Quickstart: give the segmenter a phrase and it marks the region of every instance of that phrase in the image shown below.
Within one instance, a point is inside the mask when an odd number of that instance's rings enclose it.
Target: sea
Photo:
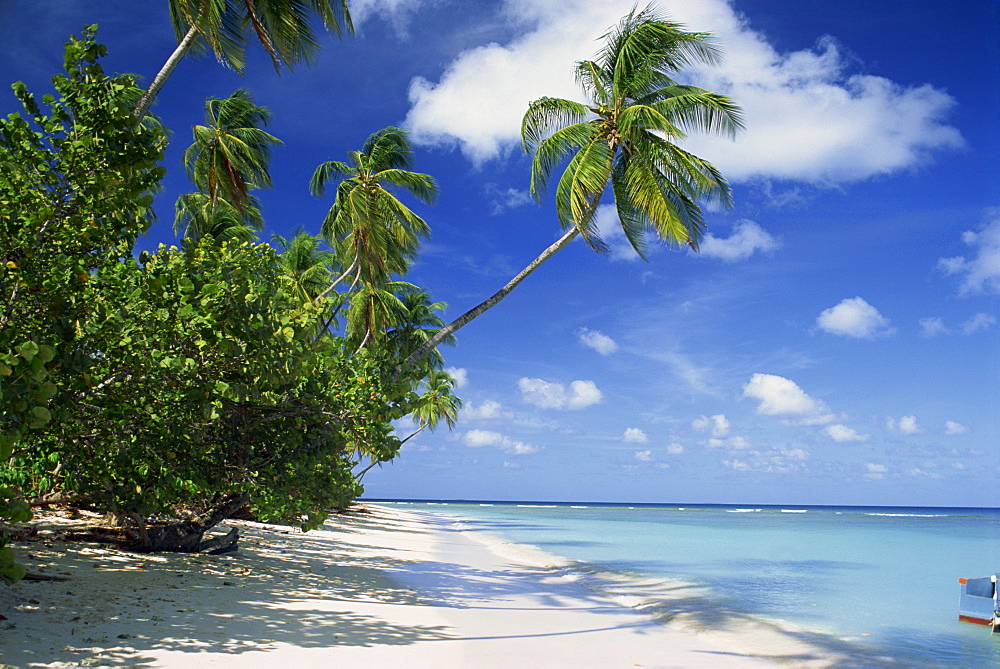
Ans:
[[[784,505],[634,504],[465,501],[366,500],[430,514],[427,518],[511,542],[528,545],[570,561],[582,574],[613,575],[613,579],[589,578],[588,583],[620,590],[623,579],[636,585],[628,592],[641,595],[645,589],[651,599],[667,589],[656,585],[681,583],[697,586],[697,602],[685,601],[683,607],[702,616],[707,626],[731,613],[777,625],[846,659],[836,666],[1000,667],[1000,633],[991,635],[990,628],[958,621],[959,577],[983,577],[1000,571],[1000,509]],[[668,612],[679,604],[666,601],[661,609]]]

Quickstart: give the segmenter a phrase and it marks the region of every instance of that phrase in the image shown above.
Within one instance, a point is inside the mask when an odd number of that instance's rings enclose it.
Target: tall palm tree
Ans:
[[[242,74],[246,61],[247,31],[251,32],[270,56],[275,67],[279,72],[282,61],[289,69],[298,62],[314,63],[319,51],[319,43],[312,26],[313,16],[318,17],[325,28],[339,36],[344,32],[354,34],[346,0],[168,0],[172,23],[179,43],[136,106],[134,113],[135,119],[142,119],[160,90],[181,59],[191,50],[211,49],[219,61]]]
[[[268,170],[272,147],[281,144],[279,140],[260,128],[270,120],[270,113],[266,108],[255,105],[246,89],[239,89],[226,99],[207,99],[205,106],[205,125],[193,125],[193,142],[184,153],[184,160],[189,177],[198,188],[198,192],[180,196],[176,203],[175,232],[184,234],[185,238],[196,240],[209,233],[217,240],[230,239],[250,242],[263,227],[259,204],[250,191],[272,185]]]
[[[576,75],[588,99],[586,103],[545,97],[531,103],[522,123],[522,145],[533,157],[531,191],[538,199],[553,171],[569,158],[556,189],[556,209],[564,234],[498,292],[439,331],[402,363],[401,368],[413,365],[454,332],[501,301],[535,269],[579,235],[598,252],[607,250],[593,226],[593,216],[610,182],[621,227],[640,256],[645,249],[645,233],[651,232],[667,243],[697,247],[704,226],[699,201],[707,199],[730,205],[730,189],[716,167],[675,145],[691,129],[735,135],[742,127],[740,108],[726,96],[678,83],[672,77],[693,62],[716,63],[719,56],[706,33],[686,32],[681,25],[661,18],[650,8],[632,12],[603,37],[605,43],[596,60],[577,64]]]
[[[348,271],[342,279],[352,275],[365,284],[376,285],[386,283],[393,274],[404,275],[419,248],[420,240],[429,236],[427,223],[400,201],[387,187],[401,188],[423,202],[432,203],[436,197],[437,189],[434,179],[428,175],[410,171],[412,163],[412,149],[406,132],[396,127],[388,127],[371,135],[360,150],[349,152],[350,164],[338,161],[327,161],[317,167],[310,182],[310,190],[316,197],[325,194],[327,183],[339,179],[335,199],[322,225],[322,235],[348,262]]]
[[[256,105],[247,89],[239,88],[230,97],[223,99],[208,98],[205,105],[205,125],[193,125],[193,143],[185,152],[183,158],[189,176],[196,186],[212,201],[224,199],[241,211],[249,204],[250,190],[272,186],[268,170],[271,156],[271,148],[283,143],[262,129],[270,120],[271,114],[266,108]]]

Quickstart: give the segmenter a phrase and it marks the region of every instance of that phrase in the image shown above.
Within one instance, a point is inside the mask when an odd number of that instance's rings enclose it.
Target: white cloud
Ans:
[[[508,453],[520,455],[536,453],[538,448],[530,444],[523,442],[514,440],[497,432],[476,429],[465,432],[464,439],[465,444],[471,447],[494,447]]]
[[[776,416],[799,417],[798,422],[805,424],[819,424],[831,422],[833,417],[824,403],[810,397],[792,380],[775,375],[756,373],[744,387],[743,396],[759,400],[757,414]]]
[[[945,325],[942,319],[938,317],[929,317],[918,320],[921,327],[921,334],[926,337],[931,338],[936,336],[950,333],[950,331]]]
[[[408,24],[413,15],[420,9],[422,5],[435,4],[441,0],[350,0],[350,13],[354,27],[359,28],[374,17],[378,17],[390,24],[399,36],[406,36],[408,32]]]
[[[592,349],[602,355],[606,356],[616,352],[619,348],[618,344],[610,337],[599,331],[582,328],[578,333],[578,338],[581,344]]]
[[[593,381],[576,380],[571,383],[568,389],[562,384],[524,377],[518,381],[518,386],[521,391],[523,401],[541,408],[548,408],[562,410],[578,410],[601,402],[603,398],[602,394]]]
[[[651,461],[653,458],[651,450],[647,450],[643,451],[636,451],[634,454],[635,459],[645,462]]]
[[[928,85],[905,87],[880,76],[850,74],[852,62],[832,38],[823,38],[811,49],[781,54],[725,0],[667,0],[660,3],[664,13],[694,30],[713,32],[726,53],[722,67],[696,69],[689,83],[732,95],[745,111],[747,129],[735,143],[726,138],[691,136],[684,146],[718,165],[731,181],[767,178],[824,184],[852,182],[922,164],[931,151],[962,145],[960,134],[942,121],[954,102],[946,93]],[[528,102],[544,95],[579,99],[573,76],[573,63],[594,56],[600,35],[632,9],[634,0],[563,0],[559,3],[506,0],[500,14],[513,25],[530,26],[529,30],[506,44],[491,44],[467,50],[450,63],[437,83],[419,77],[410,84],[411,107],[405,122],[417,142],[456,146],[477,163],[501,155],[518,143],[520,121]]]
[[[673,455],[678,455],[684,453],[684,449],[682,445],[678,443],[670,443],[666,448],[668,454]]]
[[[707,447],[713,449],[743,450],[751,447],[749,442],[744,436],[734,436],[726,438],[720,438],[712,437],[701,443]]]
[[[980,232],[966,231],[962,236],[962,240],[974,249],[975,255],[970,258],[960,256],[939,259],[938,267],[946,273],[965,275],[959,291],[962,296],[977,293],[1000,293],[1000,208],[989,210],[988,215],[990,220]]]
[[[747,259],[756,252],[770,252],[778,247],[778,243],[774,238],[755,222],[747,220],[741,220],[736,223],[730,238],[718,238],[710,233],[706,234],[700,244],[698,255],[713,258],[717,258],[729,263]]]
[[[891,417],[887,418],[886,427],[891,431],[898,432],[906,436],[917,434],[922,431],[918,424],[915,416],[911,415],[901,417],[897,420]]]
[[[883,479],[885,474],[888,470],[886,466],[875,463],[867,463],[866,466],[867,473],[865,478],[876,479]]]
[[[945,434],[950,435],[959,435],[968,432],[968,428],[964,425],[950,420],[945,422]]]
[[[450,375],[455,381],[455,388],[457,389],[465,387],[468,383],[468,373],[465,368],[449,367],[443,370]]]
[[[692,428],[699,431],[710,431],[711,438],[722,438],[728,435],[730,427],[728,419],[723,414],[720,414],[709,417],[703,415],[692,421]]]
[[[738,471],[750,471],[772,473],[794,473],[806,471],[809,454],[801,448],[789,449],[778,448],[766,451],[752,451],[745,453],[741,459],[722,460],[722,464],[726,467]]]
[[[870,338],[880,335],[888,335],[893,333],[894,329],[889,328],[889,321],[879,313],[877,309],[860,297],[856,297],[844,300],[834,307],[824,310],[817,319],[817,325],[822,329],[833,334],[861,338]]]
[[[472,403],[464,405],[459,412],[462,419],[477,420],[486,420],[504,417],[509,417],[509,414],[503,412],[501,403],[494,400],[486,400],[477,405]]]
[[[861,434],[853,429],[843,425],[838,424],[830,425],[825,428],[826,433],[836,442],[860,442],[867,441],[870,437],[870,435]]]
[[[528,191],[514,188],[501,189],[491,184],[486,187],[487,194],[491,199],[491,214],[498,215],[509,209],[520,207],[532,203],[534,200]]]
[[[644,431],[638,428],[630,427],[625,430],[622,440],[627,443],[648,443],[648,437]]]
[[[978,313],[962,324],[962,333],[968,335],[987,330],[996,323],[996,318],[986,313]]]

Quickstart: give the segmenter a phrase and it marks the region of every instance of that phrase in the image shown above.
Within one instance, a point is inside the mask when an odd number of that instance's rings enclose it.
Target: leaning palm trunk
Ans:
[[[137,104],[133,114],[137,122],[143,119],[157,95],[180,61],[190,49],[198,35],[198,30],[196,26],[192,25],[154,79]]]
[[[402,362],[396,369],[397,374],[419,362],[431,352],[435,347],[462,327],[499,303],[543,263],[571,242],[574,238],[580,234],[580,229],[574,226],[555,242],[546,249],[501,289],[492,296],[477,306],[467,312],[440,330]]]

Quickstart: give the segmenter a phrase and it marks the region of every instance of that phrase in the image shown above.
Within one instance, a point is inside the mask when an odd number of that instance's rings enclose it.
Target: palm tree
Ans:
[[[247,90],[239,89],[231,96],[223,100],[209,98],[205,106],[206,125],[193,125],[193,144],[184,152],[184,160],[189,177],[198,188],[198,192],[180,196],[176,203],[175,232],[195,241],[207,233],[218,239],[253,240],[264,225],[259,205],[251,190],[272,185],[268,171],[272,146],[282,144],[279,140],[260,128],[271,118],[268,109],[255,105]]]
[[[196,242],[206,235],[211,235],[217,242],[228,241],[249,242],[257,239],[257,234],[263,227],[263,220],[255,198],[250,196],[242,212],[226,200],[219,198],[214,200],[200,191],[179,196],[176,202],[174,232],[186,240]]]
[[[169,0],[171,19],[179,43],[136,106],[133,115],[142,120],[159,91],[182,58],[193,49],[211,49],[219,61],[242,74],[246,61],[246,33],[250,30],[270,56],[275,67],[279,72],[282,61],[289,69],[298,62],[314,63],[319,51],[319,44],[312,26],[313,15],[318,17],[325,28],[339,36],[344,32],[354,34],[346,0]]]
[[[340,177],[335,199],[322,225],[322,235],[347,261],[348,269],[338,282],[352,275],[365,284],[376,285],[386,283],[393,274],[403,275],[419,249],[420,240],[429,236],[429,226],[397,198],[386,186],[404,189],[423,203],[432,203],[438,191],[432,176],[411,171],[412,151],[407,132],[395,127],[389,127],[372,134],[361,150],[349,153],[350,164],[338,161],[327,161],[317,167],[310,182],[310,190],[316,197],[325,194],[327,183]]]
[[[271,181],[268,170],[272,147],[283,143],[262,129],[272,116],[266,108],[256,105],[248,91],[241,88],[225,99],[207,99],[205,106],[205,125],[193,125],[193,143],[185,152],[183,157],[188,174],[200,191],[213,201],[224,199],[242,212],[249,202],[249,190],[270,187]]]
[[[552,172],[569,158],[556,189],[556,211],[565,233],[492,297],[444,327],[403,362],[401,369],[413,365],[454,332],[501,301],[535,269],[579,235],[597,252],[607,251],[592,223],[601,198],[610,182],[618,216],[628,240],[641,256],[645,247],[645,234],[650,231],[667,243],[696,248],[704,227],[699,202],[704,199],[730,205],[730,189],[716,167],[675,145],[691,129],[735,135],[742,127],[740,108],[726,96],[674,82],[673,76],[693,62],[716,63],[719,57],[707,33],[687,32],[678,24],[662,19],[649,8],[632,12],[602,38],[607,41],[595,60],[577,63],[576,76],[588,98],[588,103],[545,97],[531,103],[522,123],[522,142],[526,152],[534,154],[530,189],[536,198],[540,197]]]
[[[462,400],[454,394],[455,379],[443,370],[431,370],[423,380],[423,392],[419,399],[419,404],[412,414],[413,419],[418,423],[419,428],[400,441],[396,451],[408,441],[427,428],[434,430],[442,420],[446,423],[450,430],[457,423],[458,411],[462,405]],[[376,465],[384,461],[373,455],[371,463],[355,476],[359,482],[365,474]]]
[[[404,360],[414,351],[428,341],[445,323],[436,312],[444,312],[446,305],[442,302],[431,302],[429,294],[425,290],[415,287],[402,291],[399,295],[401,306],[399,321],[387,332],[387,347],[392,358],[398,360]],[[435,348],[427,357],[430,370],[438,369],[443,363],[443,358]],[[452,345],[456,342],[452,336],[442,342]]]
[[[272,236],[272,241],[278,245],[281,251],[279,258],[285,279],[298,301],[304,304],[313,301],[329,285],[332,273],[331,266],[334,259],[332,252],[320,248],[323,239],[306,233],[300,226],[290,240],[276,234]]]
[[[349,298],[345,338],[351,345],[357,344],[356,350],[360,350],[371,342],[381,342],[385,335],[385,330],[401,318],[405,306],[395,293],[416,288],[411,284],[400,281],[391,281],[380,284],[364,283]]]

